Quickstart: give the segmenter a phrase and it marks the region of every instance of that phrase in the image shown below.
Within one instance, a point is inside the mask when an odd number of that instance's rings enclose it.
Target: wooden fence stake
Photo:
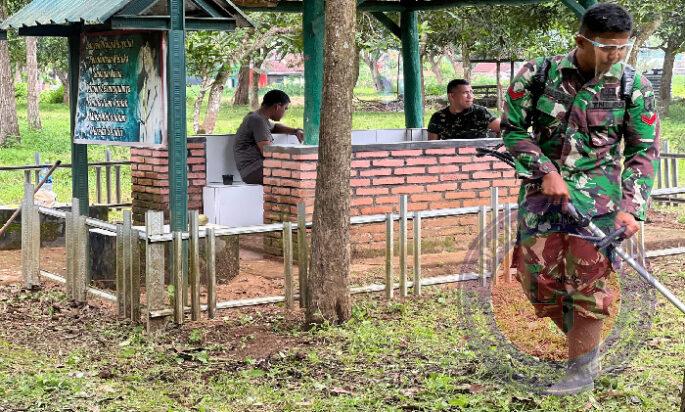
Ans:
[[[191,307],[191,318],[194,322],[200,318],[200,279],[199,226],[199,213],[196,209],[189,213],[190,243],[189,247],[190,263],[189,272],[190,293],[191,297],[190,301]]]
[[[486,229],[487,223],[487,214],[485,206],[480,206],[478,218],[479,222],[479,246],[480,244],[479,253],[479,270],[481,277],[482,285],[485,286],[487,285],[487,278],[486,274],[487,268],[486,256],[487,252],[487,234]]]
[[[214,228],[206,228],[206,253],[207,275],[207,282],[208,316],[211,320],[215,317],[217,300],[216,291],[216,236]]]
[[[37,207],[34,204],[34,188],[32,184],[25,183],[24,197],[22,202],[21,223],[21,241],[22,275],[25,288],[32,289],[40,285],[39,275],[40,257],[40,218]]]
[[[498,187],[491,187],[491,228],[492,232],[491,247],[491,280],[494,286],[498,281],[498,268],[499,264],[498,257],[499,213],[499,196]]]
[[[385,296],[388,301],[393,300],[394,288],[393,260],[394,250],[393,218],[392,213],[386,213],[386,236],[385,267]]]
[[[512,239],[511,216],[511,203],[505,203],[504,208],[504,230],[505,234],[504,241],[504,255],[503,268],[505,277],[505,281],[509,283],[512,281],[511,274],[511,243]]]
[[[407,195],[400,195],[400,201],[399,242],[399,254],[400,276],[400,296],[403,298],[407,296]]]
[[[166,308],[165,271],[165,243],[157,243],[145,242],[145,270],[147,330],[151,332],[159,328],[163,324],[164,319],[159,320],[151,318],[148,314],[152,311],[160,310]],[[145,215],[146,231],[146,236],[160,235],[164,233],[164,212],[148,210]]]
[[[304,202],[300,202],[297,207],[298,213],[298,227],[297,231],[298,249],[298,273],[299,283],[300,303],[300,307],[304,308],[307,304],[308,294],[308,250],[306,224],[306,211]]]
[[[124,233],[123,224],[117,224],[116,235],[116,290],[118,314],[119,317],[125,317],[125,273],[124,250]]]
[[[414,296],[420,296],[421,294],[421,223],[421,217],[419,212],[414,212],[413,218],[414,230],[414,269],[413,292]]]
[[[174,320],[177,325],[182,325],[184,318],[184,287],[183,264],[183,247],[182,232],[173,232],[172,256],[173,262],[172,266],[173,270],[173,276],[174,296],[173,300],[174,312]]]
[[[132,223],[132,218],[130,209],[123,212],[123,275],[125,288],[124,289],[124,317],[131,318],[131,299],[133,294],[131,289],[132,285],[131,278],[132,280],[132,274],[131,272],[132,268],[133,254],[131,241]]]
[[[293,277],[292,273],[293,261],[292,232],[292,226],[291,222],[283,222],[283,234],[282,238],[284,263],[285,293],[286,306],[288,309],[292,309],[294,305],[293,282]]]

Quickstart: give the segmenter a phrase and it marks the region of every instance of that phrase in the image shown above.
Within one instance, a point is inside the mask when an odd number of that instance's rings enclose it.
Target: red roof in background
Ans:
[[[281,60],[266,60],[262,66],[267,73],[297,74],[302,74],[304,71],[304,67],[303,62],[301,56],[291,55],[287,55]]]

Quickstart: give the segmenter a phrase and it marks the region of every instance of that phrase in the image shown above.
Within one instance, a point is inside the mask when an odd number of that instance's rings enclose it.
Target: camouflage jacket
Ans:
[[[489,124],[496,118],[484,106],[474,105],[463,112],[455,114],[451,112],[449,106],[433,114],[428,124],[427,131],[438,135],[440,140],[455,139],[469,139],[485,137]]]
[[[585,82],[575,63],[575,51],[565,56],[551,57],[545,87],[534,109],[531,88],[533,77],[544,59],[540,58],[525,64],[513,81],[508,91],[502,120],[503,140],[509,152],[514,156],[517,174],[523,181],[519,195],[519,219],[528,229],[538,233],[554,230],[554,220],[560,220],[549,209],[547,198],[540,192],[540,180],[547,172],[558,171],[567,184],[572,202],[580,212],[590,216],[608,215],[620,210],[631,213],[639,220],[645,220],[647,203],[659,165],[659,120],[655,105],[655,97],[650,82],[643,76],[636,74],[632,94],[626,99],[621,94],[621,66],[617,64],[607,73]],[[624,160],[621,165],[621,147]]]

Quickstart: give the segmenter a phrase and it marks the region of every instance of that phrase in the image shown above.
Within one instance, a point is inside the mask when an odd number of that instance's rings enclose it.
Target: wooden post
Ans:
[[[207,288],[208,300],[207,304],[208,308],[208,316],[211,320],[215,317],[216,309],[216,252],[216,237],[214,228],[206,228],[206,252],[207,274],[207,281],[208,283]]]
[[[393,223],[393,217],[392,213],[386,213],[386,239],[385,262],[385,296],[388,301],[393,300],[394,288],[393,259],[394,252]]]
[[[38,211],[34,203],[34,186],[29,183],[25,183],[24,190],[24,196],[21,208],[21,241],[22,275],[25,288],[30,289],[40,286],[39,274],[40,258],[40,219]]]
[[[479,206],[479,246],[480,244],[479,253],[479,270],[483,286],[487,285],[486,271],[487,271],[486,255],[487,247],[487,238],[486,225],[487,227],[486,218],[487,220],[486,210],[485,206]]]
[[[638,234],[638,242],[639,260],[642,266],[646,268],[646,261],[645,238],[645,230],[646,226],[644,221],[639,221],[640,228]]]
[[[504,203],[504,230],[505,234],[504,239],[504,250],[503,269],[505,277],[505,281],[509,283],[512,281],[511,276],[511,269],[510,271],[511,263],[511,242],[512,238],[511,233],[511,203]]]
[[[101,166],[97,166],[95,167],[96,177],[96,198],[97,204],[102,204],[102,168]]]
[[[86,302],[87,298],[86,294],[88,278],[88,258],[89,254],[88,241],[88,236],[89,232],[86,223],[86,216],[75,213],[73,215],[73,226],[74,256],[74,272],[72,277],[73,299],[77,302],[82,303]]]
[[[106,149],[105,154],[105,161],[107,164],[105,167],[105,176],[106,196],[106,200],[107,204],[111,204],[112,200],[111,167],[109,164],[111,161],[111,153],[110,149]]]
[[[160,325],[158,319],[153,319],[149,317],[149,312],[164,309],[166,305],[165,274],[165,244],[160,242],[155,244],[146,240],[145,247],[145,267],[146,297],[147,329],[149,332],[157,329]],[[160,235],[164,233],[164,215],[162,211],[149,211],[145,213],[146,233],[147,237],[156,235]]]
[[[413,218],[414,230],[414,269],[413,292],[414,296],[421,296],[421,227],[421,217],[419,212],[414,212]]]
[[[24,170],[24,179],[25,183],[31,183],[31,171],[29,170]]]
[[[125,210],[123,213],[123,276],[125,287],[124,292],[124,317],[131,318],[131,302],[132,292],[131,288],[132,284],[131,280],[132,276],[131,272],[132,266],[133,255],[131,242],[132,222],[131,210]]]
[[[116,290],[118,314],[119,317],[125,317],[125,273],[124,250],[124,230],[122,224],[118,224],[116,231]]]
[[[121,166],[119,165],[115,165],[115,203],[117,204],[121,204]]]
[[[178,231],[174,231],[173,234],[172,254],[173,264],[172,266],[173,270],[173,275],[174,296],[173,300],[174,312],[174,320],[178,326],[183,323],[184,315],[184,291],[183,260],[183,247],[182,232]]]
[[[400,195],[400,201],[399,242],[399,254],[400,276],[400,296],[404,298],[407,296],[407,195]]]
[[[298,227],[297,231],[298,247],[298,267],[299,289],[300,296],[299,303],[302,308],[306,307],[308,292],[308,283],[307,279],[308,269],[308,250],[306,224],[306,211],[304,203],[300,202],[297,207],[298,209]]]
[[[35,169],[34,172],[34,176],[35,186],[38,186],[40,181],[40,169]],[[37,167],[41,164],[41,156],[39,152],[35,152],[34,155],[34,163]]]
[[[491,187],[491,228],[492,232],[491,247],[491,280],[493,284],[496,284],[498,280],[498,276],[497,269],[499,264],[498,257],[498,243],[499,227],[498,223],[499,217],[498,207],[499,208],[498,187]]]
[[[288,309],[292,309],[294,305],[293,282],[292,270],[293,262],[292,232],[292,226],[290,222],[283,222],[283,234],[282,238],[284,263],[285,285],[285,294],[286,306]]]
[[[200,287],[199,234],[199,213],[196,209],[189,213],[190,233],[190,265],[189,272],[190,293],[191,297],[190,301],[191,307],[191,318],[194,322],[200,318]]]

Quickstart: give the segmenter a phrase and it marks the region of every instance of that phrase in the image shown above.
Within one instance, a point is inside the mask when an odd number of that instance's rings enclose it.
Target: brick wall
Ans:
[[[132,205],[133,219],[136,224],[144,224],[144,215],[147,210],[162,210],[165,214],[165,220],[168,224],[169,212],[169,179],[168,152],[167,148],[131,148],[132,192]],[[202,190],[206,184],[205,137],[190,137],[187,144],[188,154],[188,210],[202,210]]]
[[[501,201],[516,201],[519,182],[514,177],[514,171],[507,165],[490,157],[482,158],[475,157],[476,147],[481,146],[489,147],[499,143],[499,139],[482,139],[484,140],[417,142],[353,146],[351,177],[351,216],[380,214],[398,210],[399,195],[408,194],[408,211],[490,205],[490,187],[498,187]],[[316,174],[317,147],[283,147],[273,146],[265,151],[264,178],[264,209],[265,223],[295,221],[298,202],[305,202],[309,220],[313,211]],[[473,226],[476,221],[468,217],[439,219],[430,223],[426,221],[425,235],[441,243],[444,238],[472,232],[467,226]],[[382,225],[365,225],[363,230],[355,230],[352,236],[353,248],[359,250],[376,246],[381,247],[384,240],[384,229]],[[266,246],[276,252],[280,247],[280,240],[274,236]]]

